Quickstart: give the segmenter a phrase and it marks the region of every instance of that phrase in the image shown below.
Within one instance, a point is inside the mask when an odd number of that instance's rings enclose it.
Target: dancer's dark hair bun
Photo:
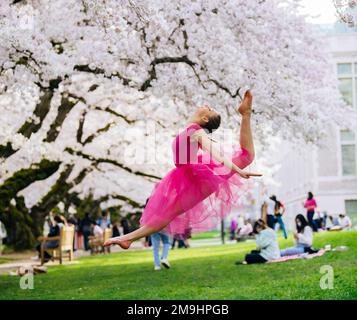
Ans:
[[[219,128],[221,121],[221,116],[219,115],[215,115],[210,117],[208,122],[205,125],[201,126],[201,127],[207,131],[209,132],[207,133],[212,133],[214,131]]]

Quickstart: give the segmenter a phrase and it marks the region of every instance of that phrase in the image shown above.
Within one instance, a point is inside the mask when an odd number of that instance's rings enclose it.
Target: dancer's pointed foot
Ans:
[[[239,113],[243,116],[244,115],[250,115],[252,112],[252,104],[253,96],[250,90],[247,90],[245,93],[244,98],[240,105],[238,109]]]
[[[120,245],[119,246],[123,249],[129,249],[130,245],[131,245],[132,241],[126,240],[121,240],[120,237],[115,237],[117,238],[111,238],[105,241],[103,245],[106,247],[106,246],[110,246],[114,244]]]

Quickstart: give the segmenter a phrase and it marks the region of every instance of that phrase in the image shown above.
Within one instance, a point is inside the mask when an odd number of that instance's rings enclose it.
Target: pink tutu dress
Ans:
[[[174,162],[176,167],[167,174],[156,186],[151,195],[140,220],[140,224],[155,228],[162,229],[166,226],[165,230],[171,234],[184,233],[189,229],[193,232],[200,232],[214,228],[220,220],[231,211],[232,204],[236,204],[239,197],[239,193],[242,184],[239,175],[227,168],[222,164],[214,160],[208,152],[199,153],[200,145],[190,137],[197,130],[202,129],[198,124],[192,124],[176,136],[172,144]],[[234,151],[231,160],[242,170],[252,162],[253,158],[245,148]]]

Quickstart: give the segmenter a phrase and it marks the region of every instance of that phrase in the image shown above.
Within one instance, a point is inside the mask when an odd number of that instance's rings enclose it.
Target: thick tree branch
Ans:
[[[139,91],[146,91],[150,86],[151,88],[151,82],[157,78],[156,70],[156,66],[160,64],[175,63],[184,63],[192,67],[196,65],[196,63],[191,61],[185,54],[184,56],[178,57],[169,57],[155,58],[151,63],[151,68],[149,71],[149,78],[145,80],[141,87],[140,87]]]
[[[132,82],[131,80],[123,76],[118,72],[113,73],[109,75],[107,75],[104,69],[98,68],[91,69],[89,66],[90,65],[76,65],[75,67],[74,65],[74,70],[77,71],[91,73],[98,75],[100,74],[104,76],[106,78],[111,79],[114,77],[116,77],[122,80],[123,85],[127,86],[128,85]]]
[[[53,91],[47,89],[42,92],[42,95],[38,104],[37,104],[33,114],[39,121],[34,121],[36,120],[32,117],[25,122],[19,130],[18,133],[20,133],[26,137],[28,138],[33,134],[31,133],[36,133],[41,127],[43,121],[50,109],[50,105],[53,95]]]
[[[98,106],[94,106],[93,109],[95,110],[104,111],[112,114],[123,119],[126,123],[131,124],[135,122],[135,120],[131,120],[127,118],[127,117],[117,112],[109,107],[105,107],[104,109]]]
[[[88,168],[83,169],[71,182],[67,182],[68,178],[73,171],[74,165],[67,165],[63,171],[61,172],[60,176],[50,190],[41,200],[38,204],[31,208],[30,215],[31,213],[32,218],[36,225],[42,225],[45,217],[58,203],[64,201],[69,195],[69,191],[76,185],[82,182],[85,177],[92,169]]]
[[[9,157],[18,151],[18,150],[13,149],[12,144],[9,142],[3,145],[0,145],[0,158],[1,158],[5,159]]]
[[[155,175],[147,174],[139,171],[135,171],[119,162],[115,160],[111,159],[100,158],[96,158],[90,155],[84,153],[80,151],[77,151],[71,148],[67,148],[64,150],[72,155],[76,155],[88,160],[90,160],[93,164],[97,165],[101,163],[108,163],[118,167],[130,173],[148,178],[157,180],[161,180],[161,177],[159,177]]]
[[[86,103],[84,99],[80,97],[74,96],[76,95],[65,93],[67,94],[62,94],[61,104],[58,108],[58,112],[56,117],[54,121],[51,125],[46,137],[44,140],[46,142],[54,142],[59,134],[60,133],[60,129],[64,121],[69,113],[76,104],[80,101],[84,103]]]
[[[119,195],[115,194],[117,195],[112,195],[109,197],[116,199],[124,201],[128,203],[134,208],[140,208],[140,209],[144,208],[144,205],[137,202],[127,197],[122,195]]]
[[[77,131],[76,138],[77,142],[82,144],[83,129],[85,120],[85,115],[86,117],[87,112],[88,111],[84,110],[79,120],[79,125]]]
[[[82,145],[85,145],[92,142],[99,134],[103,132],[107,132],[111,127],[114,123],[108,123],[107,125],[102,128],[98,129],[95,133],[87,137],[83,143],[82,141]]]
[[[16,197],[17,193],[27,187],[35,181],[47,179],[50,176],[57,171],[61,163],[59,162],[50,161],[45,159],[40,162],[32,165],[28,168],[19,170],[11,177],[6,180],[0,187],[0,214],[4,207],[8,206],[12,198]]]

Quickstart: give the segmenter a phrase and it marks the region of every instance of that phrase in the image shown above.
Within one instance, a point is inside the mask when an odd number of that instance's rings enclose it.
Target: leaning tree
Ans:
[[[93,0],[23,0],[11,1],[7,0],[0,3],[0,103],[2,124],[0,134],[0,218],[10,230],[12,242],[27,247],[40,232],[46,213],[63,201],[67,208],[76,207],[89,195],[108,206],[121,205],[124,211],[140,211],[153,185],[170,166],[170,140],[184,124],[195,105],[208,102],[221,112],[226,128],[237,131],[239,118],[235,116],[235,107],[246,88],[252,88],[255,95],[254,113],[256,138],[262,144],[269,144],[269,136],[283,133],[286,139],[302,139],[314,143],[323,135],[326,124],[330,122],[341,123],[344,115],[337,109],[345,108],[340,101],[333,74],[320,39],[298,14],[295,2],[278,0],[224,0],[177,0],[173,1]]]

